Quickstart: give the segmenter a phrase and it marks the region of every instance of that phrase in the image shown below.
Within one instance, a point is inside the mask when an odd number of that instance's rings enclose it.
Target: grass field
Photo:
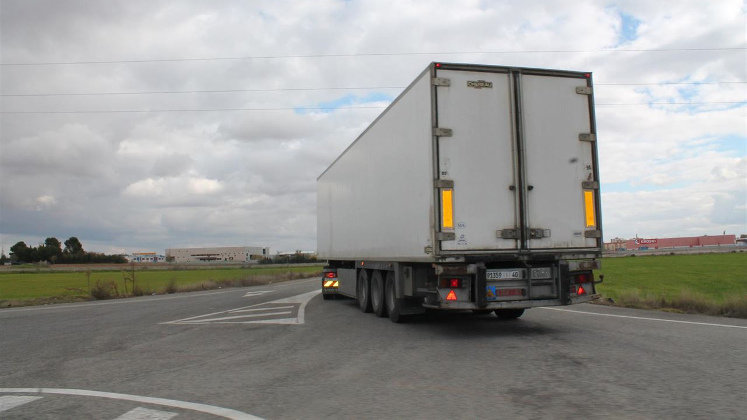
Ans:
[[[747,253],[647,256],[604,258],[600,272],[605,275],[605,282],[596,287],[603,296],[602,303],[631,307],[747,318]],[[225,286],[245,286],[314,276],[320,274],[322,265],[317,266],[232,268],[135,270],[135,289],[131,280],[132,273],[127,265],[123,270],[60,272],[53,269],[40,271],[0,273],[0,307],[59,302],[90,300],[93,295],[99,298],[122,297],[146,294],[209,289]]]
[[[134,271],[135,280],[133,289],[132,272],[129,265],[118,271],[94,271],[60,272],[55,271],[0,273],[0,307],[17,306],[32,304],[89,300],[95,296],[99,298],[113,298],[147,294],[210,289],[225,286],[242,286],[281,281],[299,278],[312,277],[321,273],[321,265],[317,266],[189,269],[179,270],[148,270],[138,269]]]
[[[747,253],[731,253],[715,254],[645,256],[610,258],[603,258],[602,269],[595,274],[603,273],[606,277],[604,283],[597,286],[597,290],[606,298],[612,299],[615,305],[640,308],[652,308],[683,312],[747,318]]]

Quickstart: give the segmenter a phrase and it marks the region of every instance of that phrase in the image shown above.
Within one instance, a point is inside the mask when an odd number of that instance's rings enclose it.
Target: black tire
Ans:
[[[370,280],[371,301],[372,311],[379,317],[386,317],[387,315],[385,296],[385,282],[381,270],[374,270]]]
[[[507,320],[516,319],[522,316],[525,310],[525,309],[522,308],[518,309],[496,309],[495,312],[496,316],[500,319]]]
[[[368,271],[364,269],[361,269],[358,275],[357,282],[356,294],[360,310],[365,313],[373,312],[372,311],[370,282],[369,278]]]
[[[401,313],[403,304],[401,299],[396,299],[395,288],[395,279],[394,272],[387,272],[385,284],[385,293],[386,303],[390,320],[395,323],[399,323],[403,322],[405,317]]]

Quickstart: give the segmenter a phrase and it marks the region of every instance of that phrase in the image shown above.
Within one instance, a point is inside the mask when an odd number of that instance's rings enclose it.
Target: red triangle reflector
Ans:
[[[454,290],[451,290],[446,297],[446,300],[449,301],[456,301],[457,299],[457,297]]]
[[[579,286],[577,294],[580,295],[582,295],[586,293],[584,288],[581,286]]]

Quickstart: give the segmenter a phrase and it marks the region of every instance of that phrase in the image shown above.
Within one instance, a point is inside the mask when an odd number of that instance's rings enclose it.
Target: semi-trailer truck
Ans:
[[[360,309],[397,322],[426,310],[472,310],[478,313],[494,312],[501,319],[519,318],[527,308],[587,302],[597,297],[593,270],[600,268],[602,245],[601,212],[592,73],[572,71],[471,64],[431,63],[317,179],[317,250],[319,258],[327,260],[321,284],[324,300],[343,295],[357,300]]]

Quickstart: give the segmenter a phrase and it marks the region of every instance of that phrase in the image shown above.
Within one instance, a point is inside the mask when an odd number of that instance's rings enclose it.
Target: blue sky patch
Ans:
[[[716,151],[732,154],[736,157],[747,157],[747,136],[736,135],[727,136],[721,137],[712,141],[715,146]]]
[[[619,38],[618,45],[623,44],[627,42],[632,42],[638,38],[637,34],[637,30],[641,22],[642,21],[631,15],[621,12],[620,11],[621,25],[621,32]]]
[[[325,113],[330,113],[340,108],[378,102],[391,102],[394,98],[390,95],[379,92],[372,92],[367,95],[361,96],[349,94],[333,100],[319,103],[309,108],[303,107],[296,107],[294,109],[297,114],[304,114],[313,111],[319,111]]]

